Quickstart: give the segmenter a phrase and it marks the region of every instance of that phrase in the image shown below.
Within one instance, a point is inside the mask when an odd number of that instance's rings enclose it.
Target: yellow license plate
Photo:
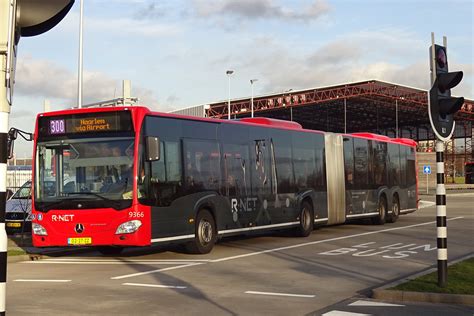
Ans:
[[[90,237],[82,237],[78,238],[68,238],[68,244],[71,245],[87,245],[92,244],[92,238]]]
[[[6,225],[7,227],[18,228],[22,226],[22,224],[20,223],[6,223]]]

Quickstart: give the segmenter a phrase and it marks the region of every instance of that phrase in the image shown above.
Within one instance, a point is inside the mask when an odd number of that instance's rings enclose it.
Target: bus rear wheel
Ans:
[[[390,223],[395,223],[398,219],[400,212],[400,207],[399,200],[397,196],[395,196],[393,197],[392,208],[392,213],[387,220]]]
[[[209,253],[212,249],[215,243],[217,238],[215,221],[211,213],[206,209],[201,209],[198,213],[195,223],[195,239],[187,244],[187,248],[188,252],[196,254],[205,254]]]
[[[379,213],[376,217],[372,218],[372,223],[375,225],[384,225],[386,220],[387,204],[386,198],[383,196],[382,195],[379,199],[378,208],[378,213]]]
[[[300,237],[306,237],[310,235],[313,230],[314,224],[313,213],[313,209],[311,205],[308,201],[303,201],[301,205],[301,208],[299,218],[300,223],[299,224],[296,231],[296,235]]]

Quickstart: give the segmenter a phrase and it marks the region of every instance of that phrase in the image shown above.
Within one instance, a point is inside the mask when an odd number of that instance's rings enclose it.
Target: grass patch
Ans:
[[[438,287],[438,280],[437,271],[402,284],[392,288],[394,290],[437,293],[456,294],[463,294],[474,295],[474,257],[450,266],[448,268],[447,286],[443,288]]]
[[[16,250],[8,250],[7,252],[7,256],[13,256],[24,255],[27,253],[23,250],[19,249],[20,250],[14,249]]]

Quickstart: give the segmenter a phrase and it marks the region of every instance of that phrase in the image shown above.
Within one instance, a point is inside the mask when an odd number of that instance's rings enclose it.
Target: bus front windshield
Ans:
[[[122,209],[131,205],[133,178],[133,160],[134,138],[121,138],[69,139],[52,141],[38,142],[37,147],[35,194],[35,205],[37,209],[45,211],[54,208],[58,209],[112,207],[118,209]]]

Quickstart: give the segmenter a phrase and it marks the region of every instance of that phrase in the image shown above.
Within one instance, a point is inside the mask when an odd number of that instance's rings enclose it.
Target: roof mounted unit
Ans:
[[[302,125],[296,122],[276,119],[263,117],[256,117],[252,118],[243,118],[238,121],[249,123],[251,123],[265,125],[274,127],[278,127],[290,129],[302,129]]]

